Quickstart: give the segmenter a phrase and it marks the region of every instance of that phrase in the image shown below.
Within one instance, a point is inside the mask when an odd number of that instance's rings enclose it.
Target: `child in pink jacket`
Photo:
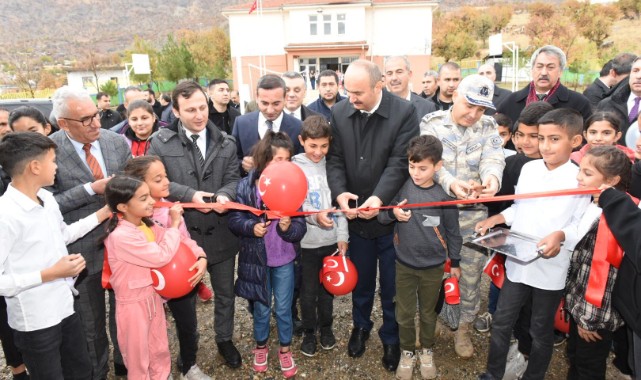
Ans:
[[[144,380],[165,380],[170,376],[171,366],[163,301],[153,288],[150,268],[160,267],[168,263],[177,251],[181,241],[191,248],[197,257],[204,257],[204,253],[194,241],[182,235],[178,228],[182,219],[182,206],[174,205],[169,211],[171,225],[166,228],[152,222],[150,218],[153,214],[155,200],[151,197],[149,187],[142,181],[130,177],[118,176],[110,180],[105,191],[107,203],[112,211],[122,215],[122,219],[113,216],[108,229],[110,233],[105,241],[112,273],[110,281],[116,296],[116,319],[118,330],[118,340],[128,372],[129,378]],[[202,274],[190,280],[192,287],[201,280]]]

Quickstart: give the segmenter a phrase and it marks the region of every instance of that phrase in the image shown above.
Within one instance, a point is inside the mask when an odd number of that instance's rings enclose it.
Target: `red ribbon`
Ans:
[[[218,203],[181,203],[183,208],[213,209],[215,207],[221,207],[227,210],[243,210],[251,212],[258,216],[266,214],[269,219],[276,219],[286,216],[294,217],[299,216],[305,216],[325,212],[333,212],[384,210],[388,209],[399,208],[407,209],[472,204],[536,198],[561,196],[580,195],[590,195],[601,192],[599,189],[591,188],[577,189],[579,188],[553,191],[528,193],[497,196],[489,198],[468,199],[458,200],[420,203],[377,207],[369,207],[346,210],[340,210],[330,209],[315,211],[307,211],[285,212],[274,210],[262,210],[242,204],[234,202],[228,202],[223,205]],[[156,202],[155,208],[171,207],[175,204],[171,202]]]
[[[616,239],[612,233],[604,217],[601,216],[598,226],[595,244],[588,281],[585,294],[586,301],[595,306],[601,308],[604,295],[607,283],[610,266],[613,266],[618,269],[622,260],[624,253]],[[640,203],[638,199],[631,197],[636,204]]]

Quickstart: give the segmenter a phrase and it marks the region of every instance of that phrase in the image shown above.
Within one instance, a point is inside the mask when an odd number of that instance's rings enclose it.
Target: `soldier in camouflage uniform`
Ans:
[[[501,139],[498,134],[496,124],[493,118],[483,115],[487,108],[495,109],[492,103],[494,85],[490,79],[477,75],[471,75],[462,80],[453,97],[454,102],[451,110],[434,112],[424,117],[420,126],[421,134],[435,135],[443,144],[443,167],[437,174],[438,182],[449,195],[462,199],[492,197],[499,189],[505,162]],[[470,326],[480,308],[480,295],[479,290],[481,274],[487,258],[478,251],[463,246],[460,265],[462,273],[459,282],[461,298],[461,316],[459,328],[454,336],[455,350],[460,357],[467,358],[473,355],[473,347],[469,335]],[[469,240],[472,235],[475,224],[487,217],[487,208],[480,204],[460,206],[459,220],[461,233],[465,240]]]

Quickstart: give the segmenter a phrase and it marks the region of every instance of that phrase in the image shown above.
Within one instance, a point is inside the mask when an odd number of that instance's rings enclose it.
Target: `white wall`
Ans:
[[[365,10],[362,5],[358,7],[350,6],[315,7],[307,9],[297,10],[291,10],[289,14],[287,39],[286,43],[320,43],[335,42],[358,41],[366,39],[365,15]],[[332,34],[324,35],[323,15],[332,15]],[[338,35],[336,14],[345,14],[345,34]],[[309,15],[317,15],[317,35],[310,35]],[[319,14],[318,10],[323,10]]]
[[[93,72],[89,71],[77,71],[73,72],[68,72],[67,77],[68,85],[75,88],[83,88],[93,93],[99,91],[95,85],[95,78]],[[128,80],[124,70],[109,70],[107,71],[99,71],[98,73],[99,87],[113,78],[117,78],[119,87],[126,87]],[[83,78],[86,78],[90,81],[83,81]]]
[[[374,7],[368,16],[368,38],[370,45],[370,55],[386,56],[391,55],[431,55],[432,27],[432,8],[423,4],[419,7],[410,6],[396,7],[384,7],[380,6]]]
[[[279,12],[264,12],[261,16],[256,10],[251,14],[235,14],[229,15],[229,21],[231,52],[231,57],[236,57],[266,55],[281,55],[286,53],[283,48],[285,45],[285,23],[286,15],[283,15]]]

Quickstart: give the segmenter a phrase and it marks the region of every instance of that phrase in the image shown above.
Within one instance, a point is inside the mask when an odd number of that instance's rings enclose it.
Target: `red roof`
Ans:
[[[277,9],[289,6],[314,6],[333,5],[356,4],[370,4],[374,5],[381,4],[406,3],[418,3],[422,2],[429,3],[437,3],[439,0],[425,1],[397,0],[263,0],[262,5],[263,9]],[[254,2],[251,1],[247,3],[226,7],[225,6],[224,11],[234,11],[245,10],[249,11]]]

